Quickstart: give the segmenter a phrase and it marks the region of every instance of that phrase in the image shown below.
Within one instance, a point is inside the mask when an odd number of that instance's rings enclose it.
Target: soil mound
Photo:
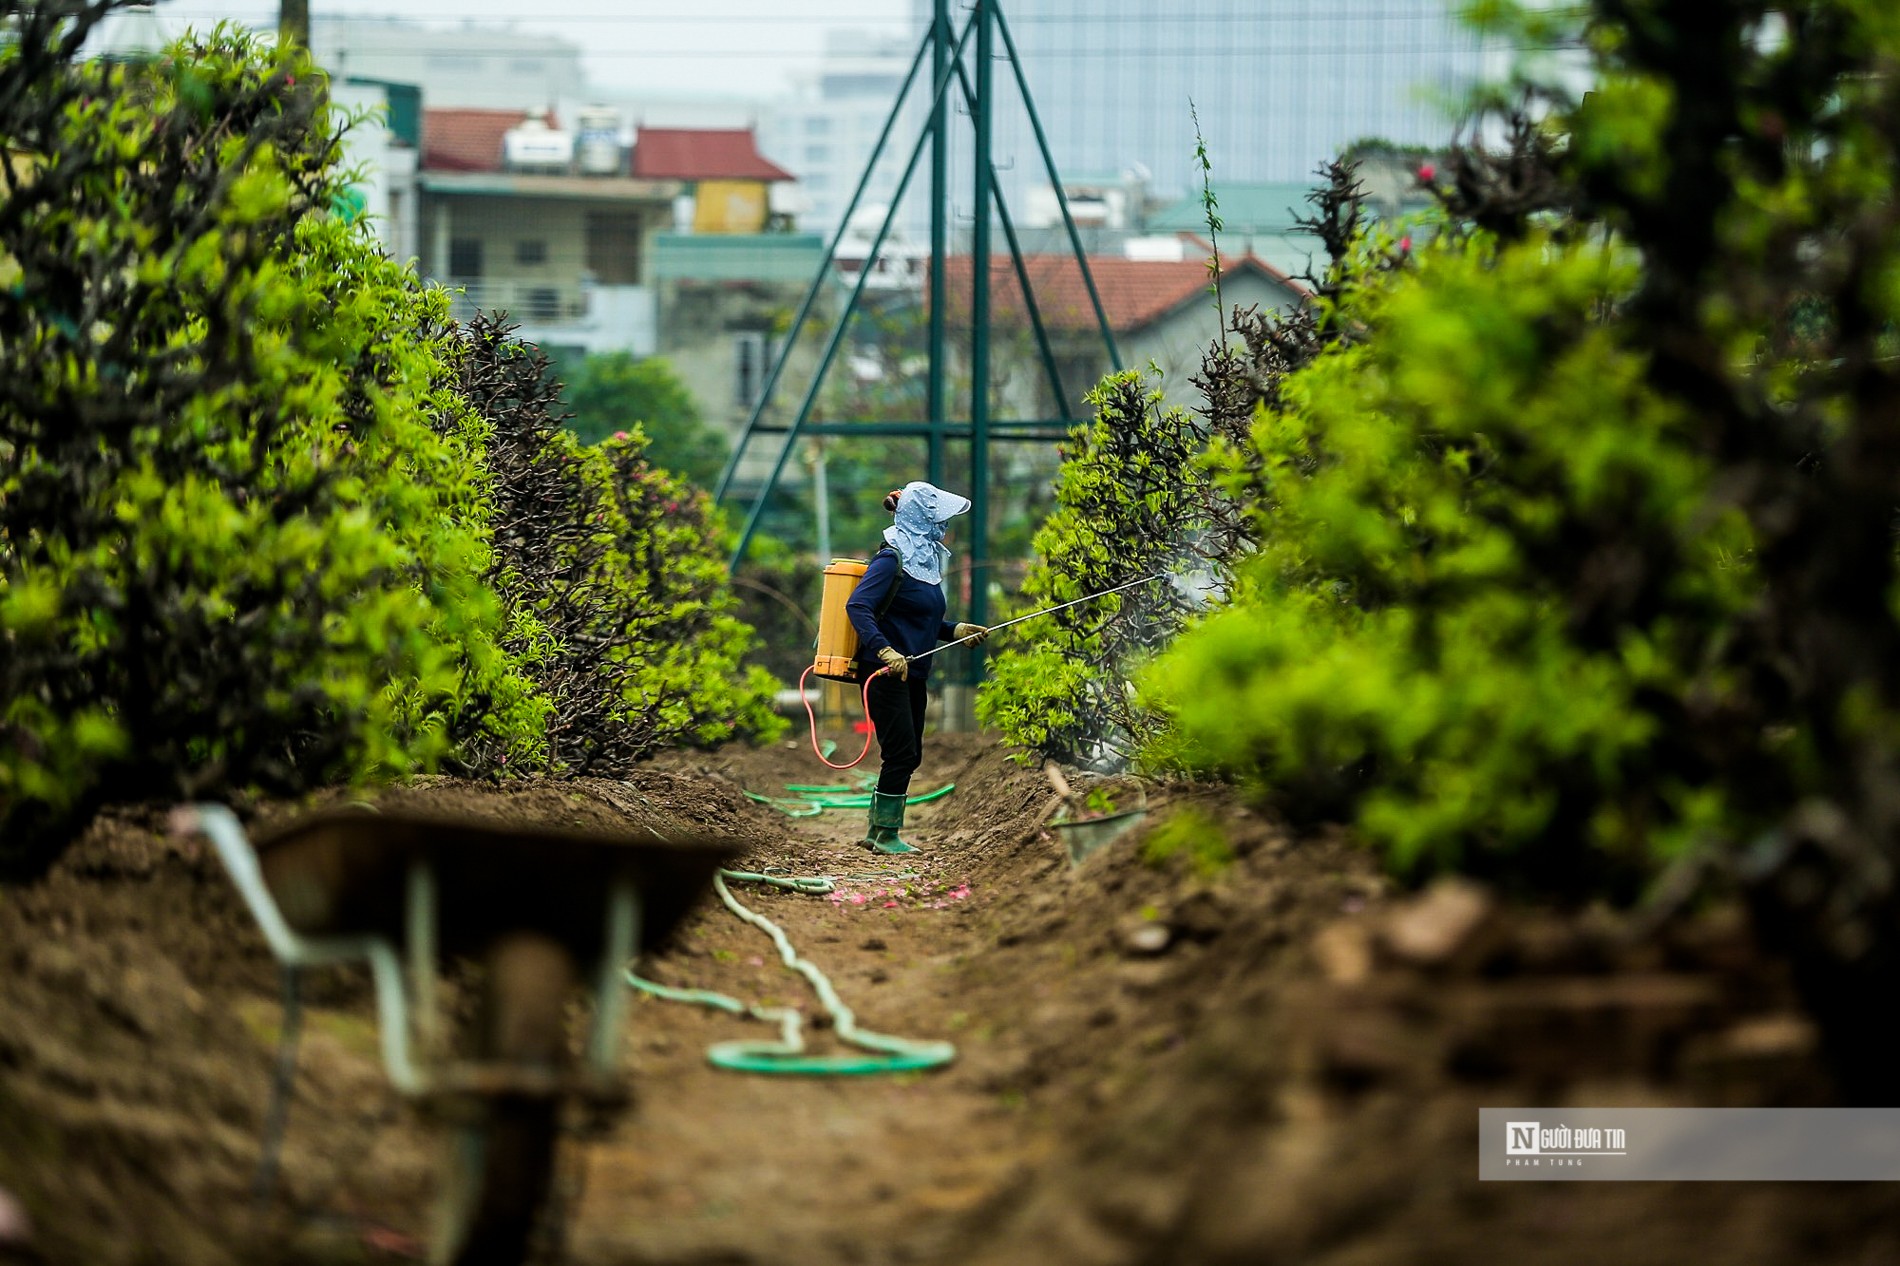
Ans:
[[[837,890],[820,898],[739,883],[737,898],[783,927],[872,1030],[957,1043],[959,1059],[937,1074],[838,1080],[744,1077],[707,1066],[707,1044],[766,1031],[732,1016],[642,997],[633,1004],[623,1054],[639,1102],[606,1138],[571,1142],[562,1182],[568,1260],[586,1266],[634,1263],[1385,1262],[1865,1262],[1899,1258],[1900,1196],[1879,1185],[1478,1184],[1477,1107],[1519,1104],[1807,1104],[1827,1101],[1810,1027],[1730,910],[1648,930],[1604,916],[1520,909],[1465,885],[1400,895],[1343,834],[1295,838],[1221,789],[1074,781],[1148,810],[1133,831],[1075,865],[1045,822],[1054,806],[1050,784],[982,735],[932,738],[913,790],[957,789],[912,809],[907,833],[924,851],[899,861],[861,851],[862,810],[793,818],[746,796],[784,797],[787,783],[849,785],[862,775],[825,770],[803,745],[665,755],[632,779],[481,785],[434,778],[385,794],[388,801],[499,820],[614,830],[718,831],[751,844],[747,867],[833,876]],[[105,818],[48,878],[0,899],[0,1185],[24,1206],[44,1260],[80,1264],[411,1260],[425,1232],[434,1141],[384,1085],[363,978],[315,972],[278,1190],[260,1204],[251,1191],[280,1016],[277,973],[222,871],[197,843],[165,836],[157,810]],[[758,930],[707,904],[644,975],[805,1011],[814,1049],[833,1049],[821,1009]],[[300,806],[258,806],[267,823]]]
[[[35,1250],[48,1261],[80,1263],[219,1263],[347,1259],[400,1260],[412,1254],[425,1230],[433,1143],[383,1080],[365,972],[345,967],[305,973],[305,1034],[276,1195],[260,1205],[252,1191],[281,1017],[280,974],[223,869],[200,841],[169,836],[162,807],[104,816],[45,879],[0,899],[0,947],[7,968],[0,989],[0,1186],[17,1197],[33,1225]],[[605,830],[715,831],[747,838],[748,805],[734,790],[655,771],[631,779],[480,784],[437,777],[381,792],[372,801],[488,819]],[[254,807],[259,826],[292,817],[306,806],[274,802]],[[352,799],[339,790],[319,802]]]

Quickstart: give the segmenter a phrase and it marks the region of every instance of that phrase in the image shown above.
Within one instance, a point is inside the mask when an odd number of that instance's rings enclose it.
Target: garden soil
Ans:
[[[509,821],[625,832],[716,833],[750,845],[749,868],[844,876],[824,898],[735,884],[739,899],[783,927],[874,1031],[957,1043],[959,1058],[942,1072],[834,1079],[733,1075],[706,1064],[709,1043],[770,1034],[755,1022],[641,995],[632,1003],[622,1049],[636,1104],[604,1134],[566,1142],[548,1258],[588,1266],[648,1264],[1328,1263],[1867,1263],[1900,1261],[1900,1190],[1877,1184],[1478,1184],[1478,1106],[1824,1104],[1813,1033],[1733,912],[1716,908],[1650,928],[1600,913],[1527,910],[1458,884],[1401,895],[1344,836],[1294,837],[1223,789],[1076,781],[1102,807],[1148,809],[1133,831],[1075,866],[1045,821],[1055,806],[1050,784],[986,737],[934,737],[913,790],[957,789],[911,812],[912,872],[858,850],[862,810],[791,818],[742,794],[855,779],[820,767],[803,745],[665,756],[629,780],[487,785],[432,778],[383,799]],[[344,968],[310,973],[294,1097],[271,1190],[254,1187],[281,1017],[278,971],[203,842],[169,835],[156,808],[108,816],[41,882],[0,892],[0,1259],[78,1264],[400,1262],[423,1255],[436,1138],[383,1082],[365,975]],[[834,1049],[807,985],[780,966],[768,938],[709,903],[642,969],[654,979],[805,1009],[816,1049]],[[302,806],[252,806],[266,823]]]

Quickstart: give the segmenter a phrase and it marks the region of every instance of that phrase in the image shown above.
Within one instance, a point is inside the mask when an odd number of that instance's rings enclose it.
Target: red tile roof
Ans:
[[[463,109],[438,108],[424,110],[421,166],[424,170],[494,172],[503,169],[503,136],[526,118],[528,113],[520,110]]]
[[[1204,260],[1160,261],[1090,256],[1089,269],[1112,330],[1125,331],[1142,328],[1191,300],[1204,297],[1211,280]],[[1097,319],[1080,271],[1072,255],[1028,255],[1023,262],[1042,321],[1052,331],[1094,331]],[[990,285],[993,313],[999,317],[1024,313],[1015,266],[1007,254],[992,257]],[[973,269],[972,256],[962,255],[948,259],[947,278],[952,304],[967,312]],[[1243,270],[1256,271],[1300,294],[1305,289],[1259,257],[1247,256],[1225,261],[1223,279]]]
[[[771,182],[794,180],[793,175],[760,156],[755,137],[750,129],[667,129],[642,127],[637,134],[631,173],[637,178],[690,180],[753,180]]]

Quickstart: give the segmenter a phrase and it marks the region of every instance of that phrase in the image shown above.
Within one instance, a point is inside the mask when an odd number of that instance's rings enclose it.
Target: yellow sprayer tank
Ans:
[[[846,604],[869,565],[863,560],[841,558],[833,560],[825,569],[817,642],[813,667],[814,676],[845,682],[855,682],[857,678],[855,660],[859,639],[846,610]]]

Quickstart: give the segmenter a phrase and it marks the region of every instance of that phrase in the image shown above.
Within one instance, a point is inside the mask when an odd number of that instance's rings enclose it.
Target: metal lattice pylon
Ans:
[[[729,503],[735,475],[756,439],[780,437],[780,447],[769,476],[751,504],[729,566],[738,569],[800,437],[888,436],[926,439],[929,480],[942,483],[946,444],[966,439],[971,446],[971,520],[969,552],[973,577],[981,577],[988,561],[989,447],[998,440],[1054,442],[1063,438],[1074,420],[990,153],[997,36],[1001,40],[1051,184],[1112,365],[1119,371],[1121,362],[1054,159],[999,0],[970,0],[970,15],[959,33],[952,27],[948,0],[934,0],[932,19],[813,280],[780,347],[714,493],[718,502]],[[879,421],[811,422],[810,414],[927,147],[931,158],[927,420],[920,422]],[[931,69],[930,109],[865,261],[790,422],[769,424],[765,419],[795,346],[830,275],[833,257],[887,147],[927,56]],[[974,132],[973,181],[976,208],[972,246],[970,417],[946,418],[946,271],[949,190],[948,101],[953,80],[966,101]],[[1063,415],[1056,419],[1015,420],[990,417],[990,272],[992,215],[1003,231],[1043,366]],[[987,585],[975,579],[967,619],[988,624]]]

